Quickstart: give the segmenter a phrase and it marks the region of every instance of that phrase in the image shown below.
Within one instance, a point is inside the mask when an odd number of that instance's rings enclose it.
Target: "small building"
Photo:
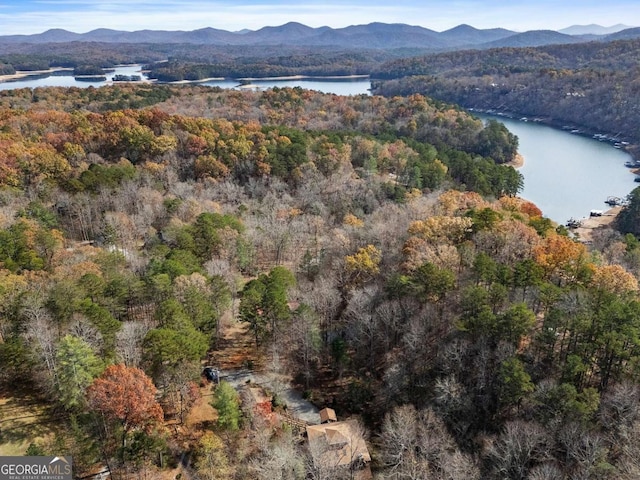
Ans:
[[[323,424],[331,422],[337,422],[337,417],[335,412],[336,411],[330,408],[326,407],[324,409],[320,410],[319,414],[320,416],[320,423]]]

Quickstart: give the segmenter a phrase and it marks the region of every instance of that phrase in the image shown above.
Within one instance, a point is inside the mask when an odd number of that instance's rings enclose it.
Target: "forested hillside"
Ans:
[[[537,117],[559,127],[567,125],[587,133],[605,133],[616,139],[638,144],[640,139],[636,125],[640,123],[637,98],[638,56],[640,42],[636,39],[604,43],[596,42],[577,45],[559,45],[525,49],[506,48],[483,51],[454,52],[432,56],[396,60],[381,66],[372,75],[377,78],[391,80],[375,83],[374,92],[386,95],[405,95],[419,93],[469,108],[488,109],[510,113],[520,116]]]
[[[8,69],[31,71],[47,69],[53,67],[73,67],[88,65],[106,68],[121,64],[146,64],[151,71],[151,76],[162,81],[193,80],[211,77],[263,77],[279,75],[340,75],[367,74],[380,63],[403,56],[424,53],[425,49],[381,50],[347,48],[313,47],[295,45],[285,46],[259,45],[254,47],[177,44],[114,44],[95,42],[73,42],[69,43],[40,45],[28,44],[0,44],[0,64],[3,73],[14,73]]]
[[[34,70],[55,67],[72,67],[87,71],[123,63],[146,63],[150,78],[163,82],[200,80],[213,77],[242,78],[300,75],[319,76],[370,75],[373,79],[373,91],[384,96],[419,94],[467,108],[496,111],[515,116],[534,118],[552,125],[577,130],[586,135],[605,134],[611,142],[628,142],[627,150],[637,157],[640,137],[635,127],[638,123],[637,90],[639,39],[597,41],[567,45],[458,51],[436,54],[432,51],[411,47],[382,49],[294,45],[278,46],[266,44],[247,48],[235,45],[156,43],[143,44],[80,42],[47,44],[45,49],[39,44],[0,44],[0,72],[10,74],[18,70]],[[464,28],[453,33],[464,35]]]
[[[332,405],[341,418],[358,413],[368,428],[374,473],[382,478],[492,479],[593,478],[634,479],[640,474],[640,387],[636,373],[640,354],[639,244],[633,236],[597,235],[590,250],[544,217],[535,205],[515,197],[523,179],[508,163],[516,153],[518,141],[496,122],[486,126],[455,107],[423,97],[342,97],[295,89],[242,92],[200,87],[115,86],[96,89],[29,89],[0,92],[0,336],[1,381],[5,392],[22,385],[55,408],[57,421],[69,427],[29,447],[29,453],[73,454],[78,476],[106,465],[116,478],[157,477],[181,459],[200,478],[339,478],[353,474],[313,464],[304,447],[281,426],[262,423],[237,409],[236,394],[223,382],[213,402],[219,417],[200,438],[166,428],[162,417],[180,416],[196,401],[203,362],[220,347],[220,318],[235,316],[248,327],[256,352],[296,380],[301,391],[320,406]]]

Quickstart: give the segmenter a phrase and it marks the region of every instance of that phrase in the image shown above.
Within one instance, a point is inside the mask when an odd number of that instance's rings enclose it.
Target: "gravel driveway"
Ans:
[[[311,424],[320,424],[319,411],[317,407],[303,398],[301,393],[296,390],[292,387],[288,377],[282,375],[261,373],[247,370],[239,370],[235,371],[220,371],[220,379],[226,381],[237,389],[243,385],[250,383],[258,385],[277,395],[287,406],[287,412],[296,417]]]

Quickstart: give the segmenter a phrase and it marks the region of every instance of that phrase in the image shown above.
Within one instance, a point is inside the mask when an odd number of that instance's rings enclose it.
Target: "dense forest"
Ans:
[[[262,59],[250,58],[221,59],[219,63],[207,63],[185,62],[183,56],[178,60],[148,65],[150,78],[163,82],[170,82],[186,80],[194,81],[209,78],[246,78],[255,77],[259,78],[301,75],[308,76],[337,76],[368,75],[372,68],[378,63],[371,56],[361,52],[356,53],[348,52],[338,54],[318,53],[314,51],[292,55],[279,55]],[[382,58],[389,58],[387,54]]]
[[[342,97],[294,88],[252,92],[188,86],[117,85],[98,89],[52,88],[0,92],[0,354],[2,391],[25,389],[36,392],[66,428],[29,446],[28,454],[72,454],[78,477],[105,465],[115,478],[155,478],[185,457],[197,478],[352,478],[354,473],[316,464],[286,427],[265,424],[239,408],[238,394],[223,381],[212,400],[219,417],[202,436],[185,437],[164,426],[163,417],[180,416],[196,401],[203,362],[219,349],[224,317],[245,324],[269,374],[288,373],[307,397],[320,406],[332,405],[340,417],[358,415],[369,432],[374,474],[380,478],[469,479],[638,478],[640,451],[640,297],[640,244],[634,236],[605,231],[588,248],[544,217],[536,206],[517,197],[523,179],[508,163],[517,153],[517,139],[496,121],[486,125],[454,106],[419,95]]]

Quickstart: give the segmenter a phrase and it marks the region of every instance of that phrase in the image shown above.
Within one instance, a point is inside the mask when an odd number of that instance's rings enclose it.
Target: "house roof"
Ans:
[[[349,438],[338,429],[332,428],[326,428],[325,433],[328,444],[332,446],[339,446],[349,442]]]
[[[366,463],[370,462],[371,458],[364,439],[359,432],[355,421],[346,421],[307,426],[307,432],[311,454],[315,463],[328,467],[348,466],[355,461],[360,459]]]
[[[335,422],[337,421],[337,417],[335,411],[332,409],[327,407],[319,411],[319,413],[321,421],[321,423],[324,423],[330,421]]]

